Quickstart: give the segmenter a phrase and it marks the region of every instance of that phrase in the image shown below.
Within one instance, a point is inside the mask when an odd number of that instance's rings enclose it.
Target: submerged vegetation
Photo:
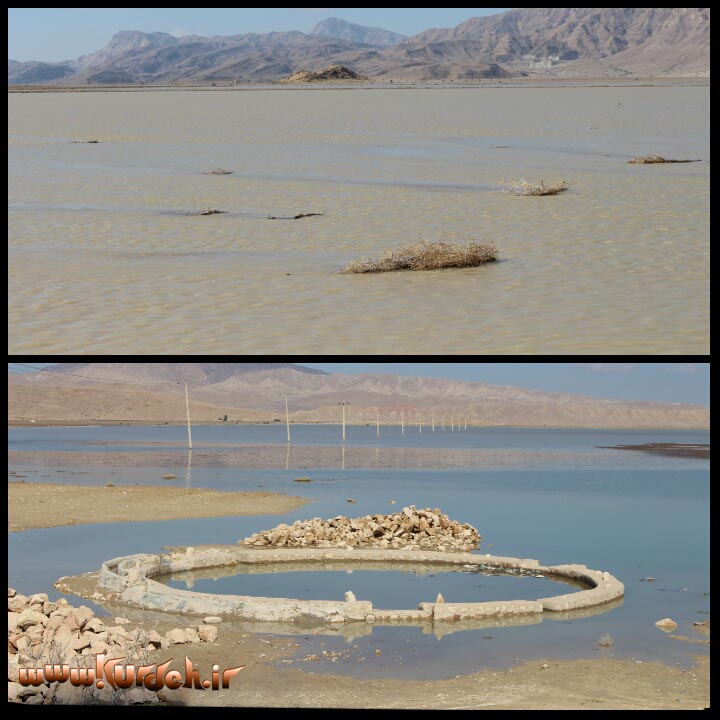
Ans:
[[[556,195],[568,189],[570,187],[564,179],[553,185],[545,186],[542,179],[539,184],[534,185],[522,179],[517,181],[505,182],[503,186],[503,190],[514,195],[525,196],[543,196]]]
[[[324,215],[326,211],[320,212],[299,213],[293,216],[273,216],[269,214],[267,219],[276,220],[276,219],[283,220],[290,220],[299,219],[307,217],[320,216]]]
[[[222,211],[208,207],[206,210],[202,211],[188,212],[184,214],[187,216],[204,216],[218,214],[225,214],[227,211]]]
[[[403,270],[432,270],[450,267],[472,267],[497,260],[497,252],[494,246],[475,243],[421,242],[391,251],[386,251],[384,257],[377,259],[355,259],[340,272],[347,273],[364,273]]]

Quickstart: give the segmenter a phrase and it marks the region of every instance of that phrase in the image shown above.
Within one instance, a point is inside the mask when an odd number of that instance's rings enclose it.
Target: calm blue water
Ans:
[[[450,431],[450,417],[446,417],[446,431],[442,432],[438,417],[435,434],[428,426],[429,417],[421,434],[416,424],[407,427],[403,436],[400,427],[382,427],[379,439],[374,426],[347,426],[347,445],[361,447],[432,447],[436,448],[550,450],[561,451],[590,450],[597,446],[657,442],[709,442],[709,431],[603,430],[532,428],[473,428]],[[12,428],[8,430],[9,450],[43,451],[60,450],[107,451],[106,443],[113,443],[113,450],[131,449],[135,451],[158,449],[152,446],[133,445],[133,443],[166,443],[182,448],[186,448],[187,432],[185,426],[162,426],[140,427],[121,426],[114,427],[30,428]],[[228,443],[232,445],[286,444],[286,429],[284,424],[250,426],[233,424],[225,426],[196,426],[192,432],[194,449],[200,449],[205,444]],[[342,431],[339,425],[298,425],[291,428],[293,445],[328,446],[341,444]]]
[[[358,600],[369,601],[378,609],[416,609],[420,602],[434,602],[440,593],[447,602],[479,602],[522,599],[533,600],[574,591],[573,586],[541,577],[482,574],[446,570],[442,568],[429,572],[421,566],[413,569],[399,567],[391,571],[352,568],[348,569],[314,571],[310,567],[302,571],[287,571],[279,565],[265,573],[248,573],[234,569],[227,569],[227,575],[219,577],[205,577],[202,572],[184,573],[179,577],[166,576],[158,579],[161,583],[184,590],[191,589],[195,592],[219,593],[268,597],[291,597],[304,600],[344,600],[346,591],[352,591]]]
[[[285,516],[205,519],[77,526],[9,533],[9,585],[24,593],[43,592],[58,597],[51,584],[60,576],[95,570],[103,560],[122,554],[160,551],[163,546],[234,542],[257,531],[299,519],[390,512],[407,504],[439,508],[459,521],[474,524],[485,538],[481,552],[538,559],[545,564],[580,563],[615,574],[627,586],[625,604],[603,615],[571,621],[545,620],[539,625],[461,632],[438,639],[415,628],[374,628],[372,634],[349,643],[341,638],[313,637],[303,641],[302,656],[323,650],[347,650],[349,656],[337,663],[309,663],[309,671],[423,678],[451,676],[482,667],[497,667],[534,658],[592,657],[597,655],[596,638],[607,632],[615,638],[613,656],[690,663],[694,655],[708,652],[703,646],[674,640],[654,627],[654,622],[668,616],[679,622],[678,634],[699,638],[691,622],[709,617],[709,462],[616,451],[596,451],[603,457],[617,458],[611,466],[574,466],[572,455],[604,444],[658,442],[708,442],[707,432],[477,429],[466,433],[406,436],[407,443],[438,442],[450,438],[461,446],[533,450],[542,458],[561,448],[557,467],[497,469],[414,470],[404,469],[312,469],[302,472],[315,480],[310,484],[294,483],[298,471],[177,467],[178,478],[169,485],[237,490],[262,488],[311,498],[313,503]],[[92,449],[82,441],[180,440],[183,428],[14,429],[9,432],[10,449],[42,448]],[[53,468],[12,465],[13,469],[27,475],[25,481],[52,479],[87,484],[156,484],[168,468],[64,467],[62,476]],[[227,442],[231,433],[242,433],[242,443],[266,443],[275,427],[197,428],[198,442]],[[297,444],[308,433],[307,444],[327,445],[334,428],[312,426],[295,429]],[[478,578],[479,592],[490,592],[496,582],[525,583],[525,579]],[[349,443],[369,443],[372,430],[353,427]],[[412,580],[424,597],[432,594],[431,577]],[[656,582],[641,582],[650,575]]]

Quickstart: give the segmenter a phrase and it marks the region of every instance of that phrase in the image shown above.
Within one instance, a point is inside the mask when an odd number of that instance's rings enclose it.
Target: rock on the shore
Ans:
[[[141,629],[129,630],[121,626],[131,622],[123,618],[115,618],[116,626],[107,626],[90,608],[83,606],[73,608],[64,598],[52,603],[44,592],[27,597],[8,588],[8,701],[30,704],[78,704],[83,703],[158,704],[158,694],[140,687],[125,691],[117,698],[112,697],[111,688],[83,690],[68,683],[56,683],[25,687],[18,683],[19,667],[39,667],[49,663],[62,663],[74,667],[85,667],[94,661],[93,655],[106,653],[109,658],[127,658],[130,664],[146,661],[148,652],[167,646],[171,642],[215,642],[218,637],[218,627],[210,626],[172,630],[167,633],[173,640],[164,640],[156,630],[146,631]],[[221,622],[221,618],[207,618],[207,620]]]
[[[245,545],[256,547],[286,547],[290,548],[307,547],[329,548],[334,547],[376,547],[392,549],[413,548],[432,550],[466,552],[477,548],[482,539],[477,530],[468,524],[461,524],[452,520],[438,509],[417,510],[414,506],[403,508],[402,512],[387,515],[374,515],[351,519],[341,515],[323,522],[319,517],[304,522],[298,521],[291,526],[280,525],[273,529],[261,532],[240,542]]]
[[[678,626],[676,622],[669,618],[665,618],[656,622],[655,625],[662,630],[668,632],[675,630]]]
[[[185,631],[180,629],[174,629],[174,630],[167,632],[165,636],[168,641],[172,644],[186,644],[190,641]]]
[[[206,642],[212,643],[217,641],[218,635],[218,628],[214,626],[210,625],[198,626],[198,635],[201,641]]]

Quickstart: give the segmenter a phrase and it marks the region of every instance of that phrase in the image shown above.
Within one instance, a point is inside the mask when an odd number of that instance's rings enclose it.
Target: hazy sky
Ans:
[[[433,27],[452,27],[473,16],[494,14],[508,9],[470,8],[415,9],[347,8],[305,9],[251,9],[207,8],[197,9],[85,8],[71,9],[49,8],[8,8],[8,57],[18,61],[37,60],[52,62],[73,59],[102,48],[118,30],[140,30],[146,32],[167,32],[178,36],[192,34],[208,36],[295,30],[307,32],[319,21],[328,17],[338,17],[357,24],[379,27],[406,35],[412,35]]]
[[[353,374],[371,372],[479,381],[501,385],[512,385],[545,391],[577,393],[598,397],[669,402],[699,403],[709,405],[710,380],[708,364],[704,363],[374,363],[306,363],[299,360],[299,364],[327,371]],[[52,365],[48,363],[29,363],[37,367]]]
[[[696,363],[457,363],[300,363],[330,372],[358,373],[363,372],[382,372],[409,375],[481,381],[492,384],[511,385],[546,391],[578,393],[598,397],[671,402],[685,402],[709,404],[709,365]]]

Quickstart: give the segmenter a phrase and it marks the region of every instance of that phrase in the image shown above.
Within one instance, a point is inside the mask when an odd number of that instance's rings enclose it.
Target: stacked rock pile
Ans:
[[[115,691],[111,688],[75,687],[69,682],[23,686],[19,681],[19,668],[43,668],[45,664],[65,664],[72,668],[95,667],[95,655],[105,653],[108,659],[126,658],[129,664],[148,664],[150,652],[183,643],[216,642],[218,635],[217,627],[207,624],[192,628],[170,630],[163,637],[156,630],[129,629],[130,621],[124,618],[100,620],[87,606],[73,607],[63,597],[52,603],[44,593],[25,596],[8,587],[8,700],[28,704],[74,704],[108,702],[115,704],[155,704],[159,702],[158,694],[142,687]],[[207,618],[208,622],[215,622],[216,618]]]
[[[246,546],[299,548],[366,547],[394,549],[415,549],[466,552],[477,548],[482,539],[476,528],[468,524],[461,524],[452,520],[438,509],[427,509],[419,510],[410,505],[398,513],[387,515],[373,515],[352,519],[340,516],[324,521],[318,517],[307,521],[298,521],[290,526],[282,524],[272,529],[258,533],[240,542]]]

